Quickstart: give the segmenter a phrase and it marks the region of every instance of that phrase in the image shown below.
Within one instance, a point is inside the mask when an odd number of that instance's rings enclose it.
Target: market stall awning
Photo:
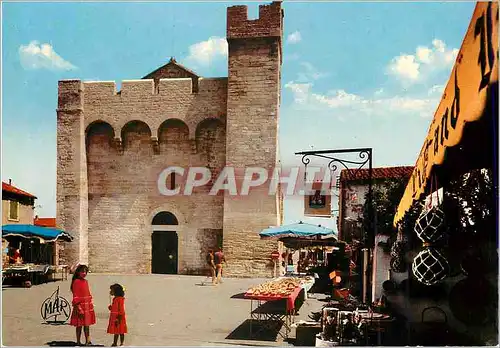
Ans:
[[[270,239],[291,238],[289,237],[306,239],[323,238],[336,238],[335,234],[333,230],[320,225],[317,225],[301,222],[295,224],[285,225],[269,228],[264,230],[259,234],[262,239]]]
[[[281,241],[286,248],[290,249],[294,249],[296,250],[306,248],[324,248],[337,246],[339,242],[335,236],[330,237],[324,237],[319,239],[317,238],[307,238],[307,239],[292,237],[288,237],[280,238],[279,241]]]
[[[473,162],[479,163],[477,158],[485,155],[485,148],[493,146],[488,141],[495,126],[493,123],[498,121],[498,2],[478,2],[449,79],[421,150],[413,172],[397,210],[394,220],[394,226],[398,224],[416,200],[420,200],[424,194],[429,194],[438,188],[431,189],[434,175],[444,166],[448,172],[460,169],[473,169]],[[490,117],[481,128],[475,124],[481,124],[480,120]],[[481,129],[474,133],[473,129]]]
[[[33,225],[21,224],[12,224],[8,225],[2,225],[2,238],[11,237],[34,238],[38,238],[43,240],[49,242],[55,241],[59,239],[68,241],[72,241],[73,237],[68,233],[58,229],[52,228],[42,227]]]

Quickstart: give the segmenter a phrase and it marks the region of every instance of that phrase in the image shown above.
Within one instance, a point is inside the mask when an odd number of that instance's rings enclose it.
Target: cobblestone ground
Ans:
[[[264,281],[257,279],[226,279],[218,286],[200,286],[205,277],[184,276],[141,275],[104,275],[90,274],[88,277],[93,295],[98,324],[91,327],[91,337],[94,344],[110,346],[113,337],[106,332],[108,322],[109,286],[116,282],[126,287],[126,307],[129,332],[125,339],[125,345],[136,346],[148,345],[152,346],[171,345],[193,346],[248,345],[287,345],[283,340],[269,341],[257,341],[246,338],[228,339],[227,337],[249,318],[250,301],[230,297],[244,292],[250,287]],[[4,287],[2,293],[2,344],[9,346],[42,346],[54,341],[75,341],[75,329],[68,325],[57,326],[44,324],[40,312],[41,304],[60,286],[60,295],[71,302],[72,297],[69,290],[70,280],[38,285],[28,289]],[[311,299],[304,304],[296,320],[305,319],[312,310],[317,310],[320,306],[318,301]]]

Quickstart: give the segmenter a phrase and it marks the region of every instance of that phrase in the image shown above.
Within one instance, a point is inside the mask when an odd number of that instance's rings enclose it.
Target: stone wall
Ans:
[[[223,196],[208,196],[206,188],[196,190],[192,196],[162,196],[158,189],[158,179],[162,171],[169,166],[178,166],[187,169],[194,166],[208,167],[218,172],[225,165],[225,79],[202,80],[200,94],[193,94],[190,89],[170,88],[163,90],[171,81],[174,86],[190,86],[191,80],[177,79],[173,81],[160,80],[160,94],[144,92],[151,81],[137,81],[137,87],[133,83],[125,84],[121,94],[96,95],[96,84],[91,85],[91,97],[85,99],[84,112],[86,123],[90,124],[87,130],[87,155],[89,186],[89,261],[94,271],[107,271],[118,272],[125,267],[129,272],[149,273],[151,269],[151,231],[152,212],[161,208],[174,214],[179,221],[178,234],[179,238],[178,267],[181,274],[204,266],[204,257],[200,256],[204,247],[200,242],[199,229],[221,229]],[[108,258],[109,254],[120,255],[111,265]],[[120,138],[122,146],[116,146],[115,138]],[[116,132],[112,127],[124,124]],[[182,178],[178,178],[176,185],[182,184]]]

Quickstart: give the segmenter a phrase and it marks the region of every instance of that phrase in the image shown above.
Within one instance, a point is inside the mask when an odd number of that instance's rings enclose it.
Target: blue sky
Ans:
[[[339,3],[298,3],[285,1],[284,38],[280,124],[280,148],[283,165],[299,165],[301,159],[293,154],[301,150],[359,147],[374,147],[374,166],[414,165],[472,15],[475,2],[425,3]],[[56,216],[56,126],[57,80],[77,77],[83,80],[123,80],[140,78],[165,63],[172,57],[204,77],[227,76],[226,8],[234,3],[9,3],[3,2],[2,90],[2,181],[13,178],[13,184],[38,196],[37,214],[41,216]],[[302,219],[303,200],[288,198],[285,203],[285,223]],[[257,17],[259,3],[249,3],[249,17]],[[304,219],[334,226],[335,219]],[[322,166],[326,162],[313,162]]]

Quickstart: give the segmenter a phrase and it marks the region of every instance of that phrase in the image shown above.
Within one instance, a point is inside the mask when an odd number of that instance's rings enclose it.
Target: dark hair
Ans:
[[[80,273],[83,272],[89,273],[88,272],[88,268],[86,265],[80,264],[76,269],[74,272],[71,283],[70,287],[70,291],[73,292],[73,285],[74,281],[78,278]]]
[[[213,253],[213,249],[209,249],[208,251],[209,253]]]
[[[111,284],[110,289],[115,297],[124,297],[125,294],[124,291],[123,287],[119,284],[116,283],[112,285]]]

